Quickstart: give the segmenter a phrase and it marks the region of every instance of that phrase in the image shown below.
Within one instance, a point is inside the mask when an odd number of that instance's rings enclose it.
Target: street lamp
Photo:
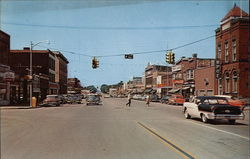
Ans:
[[[41,43],[45,43],[49,44],[50,43],[49,40],[44,40],[46,41],[41,41],[37,43],[33,44],[32,40],[31,42],[30,49],[30,76],[31,80],[34,79],[31,77],[33,77],[32,74],[32,70],[33,72],[32,67],[32,49],[37,45]],[[32,81],[31,82],[30,85],[30,107],[32,107]]]

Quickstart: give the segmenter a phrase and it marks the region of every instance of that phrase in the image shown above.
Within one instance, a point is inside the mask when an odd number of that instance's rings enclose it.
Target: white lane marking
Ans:
[[[219,131],[225,133],[239,137],[247,140],[250,141],[250,138],[237,134],[226,131],[212,127],[204,125],[194,122],[191,123],[193,123],[204,127]]]

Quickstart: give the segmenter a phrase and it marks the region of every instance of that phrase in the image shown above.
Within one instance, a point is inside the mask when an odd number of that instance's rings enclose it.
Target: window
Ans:
[[[228,93],[229,93],[230,89],[230,80],[229,73],[226,73],[225,80],[225,92]]]
[[[225,45],[225,62],[229,62],[229,57],[228,46],[228,42],[226,42]]]
[[[232,43],[232,61],[236,61],[236,40],[233,40]]]
[[[218,94],[221,95],[223,94],[222,87],[222,79],[219,79],[218,82]]]
[[[186,75],[187,79],[193,79],[194,77],[194,73],[193,72],[195,71],[191,70],[188,70]]]
[[[239,92],[237,91],[238,89],[238,76],[236,71],[234,72],[233,73],[233,78],[232,76],[233,86],[232,90],[233,89],[232,91],[235,93]]]
[[[220,59],[221,57],[221,44],[219,43],[217,47],[217,58]]]

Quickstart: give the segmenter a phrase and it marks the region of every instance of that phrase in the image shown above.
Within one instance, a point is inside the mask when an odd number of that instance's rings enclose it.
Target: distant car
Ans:
[[[68,102],[67,101],[66,98],[62,95],[58,95],[60,102],[60,104],[64,104]]]
[[[176,104],[183,105],[183,104],[185,101],[184,97],[181,95],[177,94],[173,94],[173,96],[172,94],[168,101],[168,104]]]
[[[92,105],[90,104],[97,105],[101,104],[101,100],[99,95],[95,94],[88,94],[86,97],[86,105]]]
[[[159,102],[159,100],[158,95],[154,94],[151,94],[150,100],[153,102]]]
[[[183,106],[183,111],[186,119],[187,118],[188,119],[192,117],[199,118],[201,118],[202,122],[206,123],[210,120],[228,119],[226,120],[228,120],[230,124],[235,124],[236,119],[237,120],[244,120],[244,114],[241,108],[237,106],[233,106],[228,103],[227,99],[223,97],[209,96],[197,96],[199,97],[195,97],[189,102],[185,102]]]
[[[42,104],[39,105],[41,106],[60,106],[60,100],[58,95],[48,95],[47,94],[46,99],[43,100]]]
[[[236,106],[240,106],[243,110],[243,107],[247,104],[245,102],[234,97],[229,95],[214,95],[218,97],[223,97],[227,99],[230,105]]]
[[[160,104],[161,102],[163,105],[163,103],[167,104],[169,100],[170,96],[168,95],[163,96],[160,100]]]

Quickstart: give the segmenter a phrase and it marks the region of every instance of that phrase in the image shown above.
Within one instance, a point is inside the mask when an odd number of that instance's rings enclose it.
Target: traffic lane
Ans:
[[[140,121],[160,134],[166,138],[172,141],[187,151],[193,154],[199,158],[211,159],[213,158],[224,159],[229,159],[240,158],[245,159],[249,154],[249,139],[242,137],[223,132],[212,129],[191,123],[185,120],[165,121],[145,120],[144,121]]]
[[[18,158],[22,159],[45,158],[87,158],[91,159],[102,158],[149,158],[166,158],[166,156],[174,159],[182,158],[179,154],[168,148],[155,137],[147,133],[144,129],[140,128],[134,120],[123,120],[123,118],[119,120],[119,114],[114,108],[113,110],[117,112],[112,112],[107,105],[100,106],[90,106],[68,105],[59,109],[53,107],[49,108],[43,108],[35,111],[29,112],[29,116],[24,119],[18,119],[20,113],[23,114],[23,111],[18,110],[16,116],[12,110],[12,119],[8,118],[4,118],[4,123],[9,122],[2,128],[6,130],[2,135],[3,139],[1,144],[2,146],[2,158]],[[33,126],[21,129],[23,126],[17,122],[17,120],[21,120]],[[17,135],[24,130],[26,135],[17,138]],[[34,117],[32,114],[37,112],[41,115]],[[129,112],[126,110],[124,116],[129,116]]]
[[[210,128],[216,129],[243,136],[247,138],[249,138],[249,110],[245,110],[247,111],[244,111],[245,115],[245,119],[243,120],[237,120],[235,125],[230,125],[227,120],[223,120],[211,121],[211,122],[207,124],[203,124],[201,120],[197,118],[192,118],[191,120],[187,120],[195,124],[205,125],[208,127],[212,127]],[[172,119],[170,120],[181,119],[186,120],[182,111],[183,110],[182,106],[179,105],[179,106],[163,104],[159,103],[152,102],[150,103],[151,107],[147,109],[155,110],[151,112],[154,112],[163,113],[163,115],[158,115],[161,116],[164,118],[164,113],[165,115],[165,119]],[[143,106],[145,102],[141,101],[134,101],[134,105],[138,107]],[[155,115],[151,114],[151,116],[156,116],[156,118],[158,114]]]

